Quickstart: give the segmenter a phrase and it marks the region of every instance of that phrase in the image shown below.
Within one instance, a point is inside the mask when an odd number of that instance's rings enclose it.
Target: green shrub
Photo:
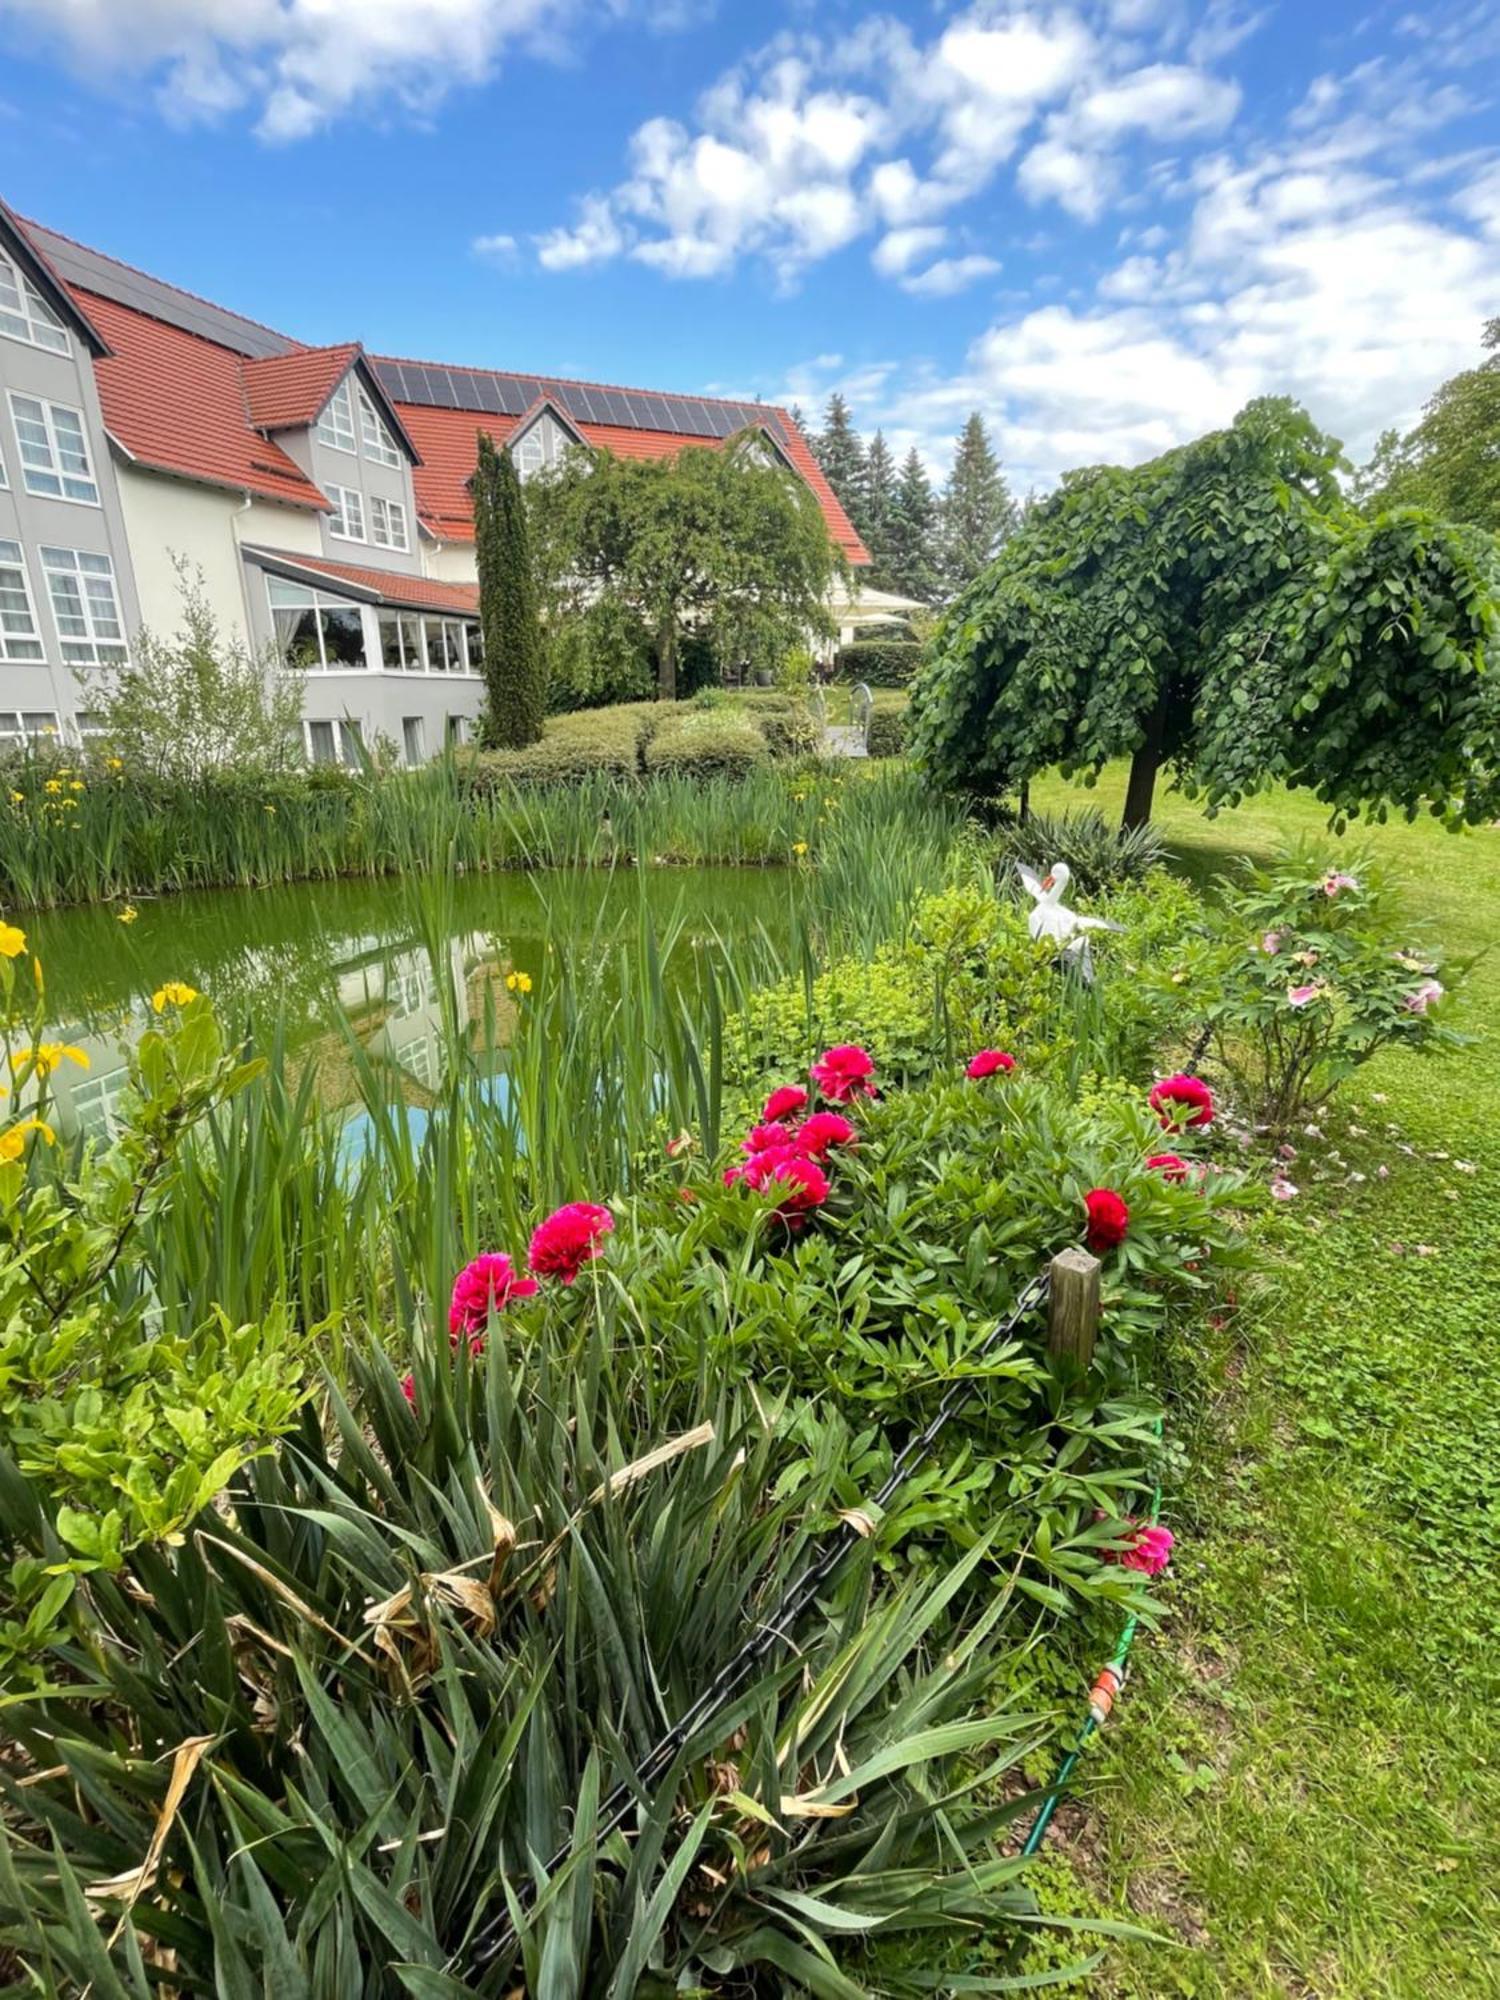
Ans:
[[[548,719],[541,742],[519,751],[483,751],[465,763],[470,783],[480,790],[501,780],[526,785],[567,783],[598,775],[628,778],[639,774],[643,739],[650,730],[652,703],[633,703],[604,708],[582,709]]]
[[[606,599],[581,614],[556,618],[546,629],[549,712],[556,713],[649,700],[656,685],[656,665],[644,628],[637,618]]]
[[[1077,890],[1089,895],[1141,879],[1167,857],[1164,836],[1151,823],[1125,831],[1107,820],[1096,807],[1056,814],[1034,814],[1002,828],[998,834],[1001,887],[1011,892],[1018,890],[1017,862],[1042,876],[1056,862],[1068,865]]]
[[[724,697],[731,710],[746,714],[764,736],[771,756],[778,760],[799,758],[809,755],[817,746],[818,729],[805,700],[795,693],[778,690],[746,690]]]
[[[716,709],[677,709],[655,730],[645,748],[645,764],[648,774],[714,776],[744,776],[770,758],[766,734],[749,716]]]
[[[915,639],[859,640],[840,648],[836,658],[835,673],[840,681],[865,683],[871,687],[904,688],[910,684],[922,659],[923,648]]]
[[[887,706],[877,700],[869,725],[867,740],[868,752],[871,758],[894,758],[904,754],[908,738],[908,710],[905,704],[898,706]]]

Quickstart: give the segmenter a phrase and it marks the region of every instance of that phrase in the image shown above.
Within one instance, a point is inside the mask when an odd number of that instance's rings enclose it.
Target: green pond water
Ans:
[[[499,873],[450,881],[404,877],[140,900],[134,922],[122,924],[116,909],[97,907],[36,914],[26,920],[29,943],[43,961],[51,1035],[80,1047],[90,1059],[87,1072],[65,1064],[52,1080],[54,1118],[64,1131],[109,1134],[127,1081],[126,1051],[152,1018],[150,995],[167,980],[180,980],[211,996],[227,1026],[264,1036],[279,1026],[294,1059],[316,1061],[322,1102],[331,1110],[356,1099],[348,1064],[350,1037],[397,1069],[408,1101],[418,1105],[443,1077],[443,993],[451,987],[461,1028],[488,1069],[503,1075],[506,1042],[524,998],[506,989],[508,974],[526,974],[540,995],[565,953],[577,978],[612,979],[610,941],[648,917],[658,937],[673,940],[666,975],[680,986],[697,980],[725,942],[753,936],[783,950],[794,934],[802,887],[790,871],[733,869]]]

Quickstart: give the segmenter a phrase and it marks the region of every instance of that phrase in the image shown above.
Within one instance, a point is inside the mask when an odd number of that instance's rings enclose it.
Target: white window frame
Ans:
[[[353,455],[357,455],[358,443],[350,376],[346,375],[326,402],[315,426],[315,437],[326,446]]]
[[[16,435],[23,487],[33,497],[63,500],[69,503],[99,507],[102,503],[90,453],[86,423],[82,409],[11,389],[9,399],[12,422]],[[77,445],[70,441],[67,449],[82,456],[84,472],[63,470],[63,448],[56,420],[60,412],[77,421]],[[27,443],[20,430],[23,422],[35,427],[41,425],[48,463],[43,467],[27,461]],[[21,414],[20,405],[29,405],[41,413],[39,417]],[[68,492],[68,484],[88,488],[86,493]],[[57,489],[35,484],[33,480],[54,481]],[[32,439],[31,450],[39,448]]]
[[[316,661],[301,664],[301,671],[319,676],[365,674],[373,670],[372,660],[379,664],[378,650],[372,654],[371,639],[372,624],[366,615],[368,607],[327,591],[266,572],[267,597],[274,643],[280,652],[276,614],[278,610],[321,613],[331,611],[354,611],[360,618],[363,664],[329,663],[322,617],[317,617],[318,656]],[[302,602],[278,604],[275,594],[276,586],[302,593]]]
[[[3,451],[0,451],[0,490],[9,490],[9,483]]]
[[[360,490],[328,483],[325,490],[334,504],[328,518],[329,535],[337,539],[361,543],[367,542],[364,508],[364,496]]]
[[[61,735],[58,714],[54,711],[0,711],[0,742],[26,747],[47,738],[58,740]]]
[[[391,467],[399,467],[402,462],[402,455],[373,400],[361,383],[355,381],[355,390],[362,450],[364,457]]]
[[[425,737],[425,717],[417,716],[402,716],[402,748],[403,760],[408,768],[416,768],[426,762]],[[413,739],[415,743],[416,757],[412,757]]]
[[[45,652],[23,546],[18,540],[0,540],[0,568],[7,570],[14,568],[19,576],[23,605],[0,610],[0,662],[7,664],[45,664]],[[29,635],[7,629],[6,618],[14,619],[23,610],[30,627]],[[18,640],[22,646],[33,645],[35,652],[17,652],[14,647]],[[5,551],[15,550],[13,560]]]
[[[309,766],[339,764],[338,735],[334,718],[305,718],[303,724],[304,753]],[[328,758],[318,758],[313,753],[313,731],[327,730],[332,753]]]
[[[375,622],[378,642],[376,652],[382,672],[407,675],[419,673],[446,678],[479,678],[481,673],[480,639],[478,621],[459,613],[422,613],[389,605],[376,607]],[[454,667],[431,667],[429,651],[429,626],[457,625],[460,629],[462,665]],[[396,627],[400,665],[386,664],[381,619],[394,620]],[[414,660],[407,644],[408,634],[404,620],[416,626],[416,642],[419,652]],[[446,642],[439,638],[440,649],[446,654]]]
[[[0,252],[0,333],[19,342],[66,356],[71,354],[71,341],[66,325],[26,274],[8,257]]]
[[[64,664],[74,667],[125,665],[129,656],[118,586],[110,556],[104,553],[43,544],[37,549]],[[54,579],[71,580],[78,602],[78,609],[60,607]],[[102,584],[107,584],[109,605],[106,615],[119,635],[114,637],[101,630],[100,600]],[[77,617],[81,615],[88,636],[69,635],[64,629],[63,616]]]
[[[370,539],[374,546],[402,552],[410,552],[405,504],[400,501],[371,494],[369,498]],[[399,537],[395,531],[399,526]]]

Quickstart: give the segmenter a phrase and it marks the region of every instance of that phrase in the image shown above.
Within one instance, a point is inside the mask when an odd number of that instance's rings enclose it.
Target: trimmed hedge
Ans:
[[[721,709],[691,709],[674,713],[654,733],[645,748],[645,766],[648,773],[701,776],[744,775],[770,759],[767,735],[749,715]]]
[[[868,753],[871,758],[899,757],[905,752],[908,729],[908,709],[905,704],[887,706],[877,705],[871,716],[868,733]]]
[[[481,752],[467,763],[470,781],[480,787],[503,780],[524,784],[571,783],[598,773],[627,778],[639,774],[643,743],[654,723],[654,703],[633,703],[604,708],[569,712],[547,720],[541,742],[521,750]]]
[[[923,648],[916,640],[866,641],[855,642],[840,649],[836,659],[835,673],[838,680],[856,683],[863,681],[871,687],[904,688],[910,683],[921,661]]]

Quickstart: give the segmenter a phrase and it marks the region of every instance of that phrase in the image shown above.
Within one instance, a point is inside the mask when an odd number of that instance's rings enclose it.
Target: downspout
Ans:
[[[248,489],[243,492],[241,503],[231,516],[231,536],[235,550],[244,617],[247,648],[253,653],[255,628],[252,614],[247,569],[243,556],[239,524],[254,504],[254,497]]]

